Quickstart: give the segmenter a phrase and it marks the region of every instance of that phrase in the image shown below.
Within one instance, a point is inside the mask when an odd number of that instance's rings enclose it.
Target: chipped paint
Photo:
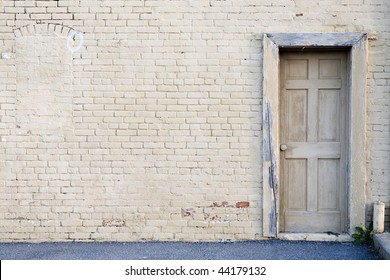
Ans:
[[[361,35],[360,39],[356,41],[356,42],[353,46],[353,48],[356,48],[361,50],[366,48],[367,40],[368,36],[365,32],[363,35]]]
[[[105,227],[121,227],[125,226],[125,222],[123,220],[117,219],[114,219],[110,220],[103,220],[102,224],[104,228]]]
[[[271,190],[271,197],[272,199],[271,210],[269,214],[269,230],[270,236],[275,237],[277,234],[277,212],[278,206],[277,204],[278,186],[276,158],[275,151],[272,139],[272,134],[273,126],[272,128],[273,119],[273,115],[271,107],[269,101],[265,101],[264,124],[264,131],[266,132],[263,141],[263,153],[265,162],[269,162],[268,171],[268,185]]]
[[[209,206],[212,207],[232,207],[227,201],[224,201],[220,202],[213,202],[213,204]]]
[[[278,75],[279,49],[277,44],[270,38],[268,34],[264,34],[263,49],[264,53],[263,64],[263,147],[263,168],[262,172],[263,178],[263,237],[277,237],[278,201],[278,178],[277,174],[278,156],[278,150],[274,148],[278,145],[278,115],[274,113],[278,111],[278,106],[279,102],[278,91],[279,86]]]
[[[365,33],[302,33],[275,33],[271,34],[266,34],[274,44],[281,48],[286,47],[292,47],[296,48],[303,47],[348,47],[355,46],[359,47],[360,43],[358,42],[368,35]]]
[[[263,139],[263,153],[264,161],[271,161],[272,159],[272,154],[274,149],[272,143],[272,132],[271,134],[273,117],[269,101],[265,101],[264,123],[263,125],[265,134],[265,135]]]
[[[181,214],[183,218],[188,217],[192,218],[192,220],[195,212],[196,211],[192,208],[189,208],[185,209],[181,209]]]

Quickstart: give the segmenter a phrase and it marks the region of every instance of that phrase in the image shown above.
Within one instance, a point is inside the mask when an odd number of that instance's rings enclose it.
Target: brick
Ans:
[[[0,186],[4,189],[0,209],[0,241],[121,241],[160,240],[206,241],[259,239],[262,222],[261,173],[262,101],[262,33],[272,30],[276,32],[334,32],[369,31],[366,119],[367,159],[367,205],[379,199],[389,204],[388,186],[390,182],[386,156],[390,146],[389,137],[388,94],[390,90],[389,21],[385,16],[388,6],[387,0],[333,0],[310,3],[302,0],[248,1],[227,4],[223,1],[211,1],[207,11],[198,2],[183,5],[180,1],[171,1],[168,7],[164,1],[108,0],[97,4],[93,0],[27,1],[1,1],[0,75],[1,79],[0,116]],[[72,29],[83,32],[84,41],[81,49],[71,53],[66,46],[66,35]],[[210,207],[215,201],[228,201],[227,207]],[[193,209],[193,215],[183,218],[181,209]],[[17,217],[29,217],[20,222]],[[323,7],[329,14],[320,12]]]
[[[245,201],[240,201],[242,202],[237,202],[236,205],[237,208],[248,208],[250,205],[250,203]]]

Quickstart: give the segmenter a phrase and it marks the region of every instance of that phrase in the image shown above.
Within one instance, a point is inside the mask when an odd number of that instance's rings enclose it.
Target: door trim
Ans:
[[[313,48],[313,50],[321,48],[347,48],[349,53],[348,82],[348,112],[347,121],[348,125],[347,162],[347,217],[348,231],[351,235],[354,228],[365,224],[365,198],[366,170],[365,166],[366,156],[365,142],[366,102],[365,98],[366,86],[367,46],[367,33],[272,33],[263,35],[263,160],[263,236],[273,238],[278,237],[279,231],[278,227],[279,209],[279,181],[280,176],[279,137],[279,50],[283,48]]]

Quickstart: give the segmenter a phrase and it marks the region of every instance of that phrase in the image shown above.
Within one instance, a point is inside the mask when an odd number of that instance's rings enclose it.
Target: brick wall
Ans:
[[[369,45],[367,100],[367,205],[379,199],[390,204],[390,19],[390,3],[386,0],[329,0],[325,1],[287,0],[211,0],[125,0],[12,1],[0,0],[0,241],[46,241],[83,240],[116,241],[153,240],[241,240],[261,238],[262,228],[261,176],[262,32],[367,32],[370,38]]]

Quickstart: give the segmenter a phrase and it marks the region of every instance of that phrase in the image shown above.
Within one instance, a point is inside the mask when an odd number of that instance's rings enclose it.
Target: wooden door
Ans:
[[[280,231],[285,232],[319,233],[331,231],[340,233],[346,231],[346,192],[347,188],[346,179],[347,109],[347,52],[290,52],[280,54],[280,78],[281,84],[280,95],[280,138],[281,174],[280,211],[279,223]]]

